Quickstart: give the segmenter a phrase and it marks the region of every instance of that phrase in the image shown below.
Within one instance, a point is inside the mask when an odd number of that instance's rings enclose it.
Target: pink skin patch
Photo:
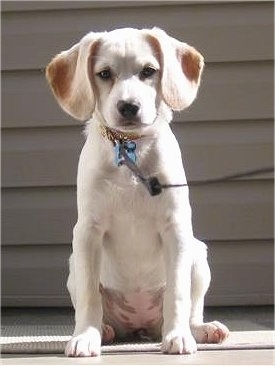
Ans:
[[[145,291],[137,290],[128,294],[124,294],[115,290],[104,288],[101,284],[100,291],[102,296],[103,314],[103,328],[102,326],[103,343],[111,343],[114,339],[123,340],[124,338],[136,340],[159,340],[161,335],[161,328],[163,320],[162,310],[163,308],[163,296],[164,288],[157,290]]]
[[[136,341],[161,341],[161,330],[163,322],[163,299],[164,287],[158,290],[144,291],[138,289],[135,291],[125,294],[119,291],[105,288],[100,284],[100,290],[102,298],[103,313],[102,340],[102,344],[109,344],[115,341],[125,341],[129,342]],[[192,327],[192,332],[195,338],[198,343],[219,343],[223,341],[227,338],[229,331],[225,325],[217,321],[205,323]]]

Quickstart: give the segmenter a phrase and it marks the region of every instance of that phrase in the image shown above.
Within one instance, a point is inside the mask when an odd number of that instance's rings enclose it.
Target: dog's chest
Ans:
[[[135,216],[133,212],[125,213],[116,214],[112,219],[109,229],[104,238],[103,244],[101,276],[104,285],[109,288],[119,289],[125,291],[135,291],[139,288],[149,289],[159,287],[163,282],[163,260],[162,247],[155,220],[151,217],[145,214]]]

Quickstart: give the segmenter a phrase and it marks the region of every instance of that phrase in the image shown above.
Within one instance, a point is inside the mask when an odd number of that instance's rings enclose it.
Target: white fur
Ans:
[[[85,119],[89,114],[93,115],[87,125],[87,138],[80,157],[77,182],[78,220],[73,232],[73,253],[70,260],[70,273],[68,284],[75,310],[76,324],[74,334],[66,349],[66,354],[70,356],[100,355],[102,313],[101,296],[99,292],[99,284],[125,294],[138,290],[154,290],[166,286],[163,305],[162,350],[168,353],[191,353],[196,351],[196,341],[206,341],[207,335],[216,333],[217,329],[222,334],[213,341],[220,341],[227,335],[228,329],[219,323],[203,324],[203,308],[204,296],[210,281],[210,271],[207,263],[206,246],[193,237],[191,211],[187,188],[166,189],[159,196],[151,197],[145,188],[125,166],[115,167],[112,143],[105,138],[100,131],[99,124],[103,124],[121,131],[140,133],[142,137],[136,140],[137,148],[137,164],[145,176],[157,176],[162,183],[185,183],[186,179],[178,144],[169,126],[172,117],[171,109],[183,109],[191,103],[196,95],[200,80],[203,59],[199,53],[189,46],[173,39],[159,29],[148,30],[122,29],[107,33],[91,33],[84,37],[77,46],[58,55],[48,67],[47,76],[60,105],[76,118]],[[72,79],[72,90],[64,97],[56,83],[53,69],[69,59],[68,78]],[[135,122],[123,119],[117,108],[117,103],[122,100],[141,105]],[[197,75],[189,74],[190,64],[184,72],[184,52],[190,52],[198,62]],[[150,78],[142,80],[139,72],[148,64],[158,71]],[[103,80],[96,74],[109,67],[112,72],[112,80]]]

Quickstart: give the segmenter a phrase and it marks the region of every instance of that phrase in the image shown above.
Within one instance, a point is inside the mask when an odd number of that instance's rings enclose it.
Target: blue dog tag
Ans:
[[[115,162],[116,166],[118,166],[122,165],[123,161],[123,158],[121,154],[121,145],[118,141],[114,147],[115,158]]]
[[[135,163],[137,159],[136,154],[136,146],[135,142],[131,141],[127,141],[125,142],[117,142],[115,146],[114,145],[115,159],[115,164],[118,166],[122,165],[124,161],[124,159],[122,154],[122,150],[123,148],[129,158]]]
[[[129,158],[130,158],[135,164],[137,159],[136,152],[136,143],[132,141],[129,141],[125,143],[125,149]]]

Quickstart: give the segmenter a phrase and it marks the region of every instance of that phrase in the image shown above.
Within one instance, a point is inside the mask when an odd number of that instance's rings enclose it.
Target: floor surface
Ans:
[[[27,355],[13,354],[2,355],[1,364],[6,365],[114,365],[218,365],[274,365],[275,357],[274,350],[269,349],[238,350],[200,351],[193,355],[164,355],[157,353],[136,353],[110,354],[95,358],[67,358],[62,355],[38,354]],[[205,320],[211,320],[216,319],[225,323],[231,331],[270,331],[274,330],[274,308],[271,306],[263,306],[261,307],[232,307],[220,308],[216,307],[206,308],[205,313]],[[55,324],[69,325],[73,324],[73,309],[63,308],[7,308],[2,310],[2,325],[57,325]]]

